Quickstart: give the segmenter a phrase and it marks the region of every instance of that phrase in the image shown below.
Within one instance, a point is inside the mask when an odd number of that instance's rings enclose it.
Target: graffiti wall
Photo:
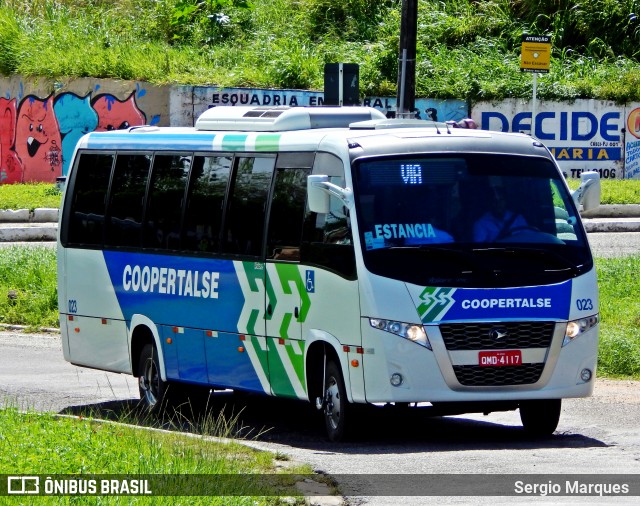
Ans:
[[[67,175],[75,146],[80,137],[88,132],[112,130],[147,124],[155,125],[168,124],[167,103],[168,91],[154,87],[152,96],[148,92],[148,85],[142,83],[93,80],[77,80],[67,84],[52,82],[43,84],[15,79],[0,80],[1,91],[0,98],[0,184],[24,182],[55,182],[57,177]]]

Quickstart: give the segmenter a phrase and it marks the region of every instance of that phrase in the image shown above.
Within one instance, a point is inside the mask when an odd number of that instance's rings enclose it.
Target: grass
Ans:
[[[0,323],[25,325],[33,329],[44,327],[58,327],[59,323],[57,314],[58,308],[57,293],[56,254],[54,249],[45,247],[30,247],[10,246],[5,248],[0,248]]]
[[[640,285],[637,279],[637,274],[640,268],[640,255],[620,258],[602,258],[596,259],[600,292],[601,338],[598,364],[599,372],[614,377],[630,377],[640,379]]]
[[[217,475],[205,483],[211,485],[225,477],[229,486],[226,497],[221,497],[216,486],[209,488],[209,497],[200,497],[126,498],[128,504],[243,505],[264,505],[285,503],[277,496],[289,497],[287,504],[303,502],[294,488],[295,482],[313,473],[307,465],[289,465],[285,475],[278,463],[282,455],[258,451],[234,442],[221,442],[199,436],[163,431],[151,431],[124,424],[105,423],[91,419],[61,417],[48,413],[23,412],[11,406],[0,410],[0,474],[37,475],[124,475],[128,478],[152,478],[153,488],[166,486],[172,475]],[[82,504],[122,504],[122,499],[117,497],[75,497],[71,498],[40,497],[38,503],[51,504],[67,503]],[[195,492],[191,485],[176,489],[188,495]],[[148,475],[170,475],[158,477]]]
[[[28,209],[32,210],[36,208],[59,208],[61,196],[54,184],[44,183],[30,183],[28,184],[0,185],[0,209]],[[601,185],[602,189],[601,204],[640,204],[640,179],[621,180],[601,179]],[[569,179],[568,183],[572,189],[576,189],[581,182],[577,179]]]
[[[0,209],[27,209],[32,210],[38,208],[58,208],[60,204],[61,195],[54,184],[44,183],[30,183],[27,184],[0,185]]]
[[[640,179],[601,179],[601,205],[615,205],[640,204]],[[580,184],[580,179],[568,179],[569,187],[573,190],[577,189]]]
[[[116,3],[104,0],[0,0],[0,74],[59,79],[86,77],[140,80],[158,84],[323,89],[323,63],[344,61],[360,64],[360,87],[362,94],[388,96],[396,94],[401,14],[401,0],[251,0],[122,0]],[[531,97],[531,76],[520,72],[519,61],[522,34],[550,35],[552,39],[551,71],[538,79],[538,98],[546,100],[566,100],[588,98],[626,102],[640,101],[640,77],[637,71],[640,43],[640,23],[635,0],[562,0],[555,2],[494,0],[486,3],[473,0],[420,0],[418,4],[416,93],[418,97],[463,99],[472,101]]]
[[[613,204],[640,204],[640,180],[636,179],[628,179],[624,180],[601,180],[602,192],[601,203],[606,205]]]

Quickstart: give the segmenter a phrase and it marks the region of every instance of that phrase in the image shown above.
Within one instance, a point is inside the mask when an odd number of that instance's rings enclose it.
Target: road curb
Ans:
[[[640,232],[640,218],[636,220],[628,219],[625,221],[618,220],[606,221],[585,219],[583,222],[587,233],[610,232],[624,233],[625,232]]]
[[[27,332],[28,327],[24,325],[10,324],[0,324],[0,332],[8,332],[12,331],[16,332],[33,333],[31,332]],[[35,332],[41,334],[60,334],[60,328],[40,327]]]
[[[586,219],[587,218],[640,218],[640,204],[628,204],[624,205],[602,205],[594,209],[587,211],[582,211],[581,216]]]
[[[58,223],[58,208],[37,208],[32,210],[27,209],[7,210],[0,210],[0,223]]]
[[[49,242],[56,241],[57,235],[57,223],[17,223],[13,222],[0,224],[0,242]]]
[[[31,210],[26,209],[10,210],[0,210],[0,243],[17,242],[53,242],[57,240],[58,216],[58,208],[38,208]],[[587,211],[581,213],[586,231],[590,233],[615,232],[621,233],[632,232],[640,232],[640,204],[629,204],[625,205],[602,205],[595,209]]]
[[[31,210],[27,209],[7,210],[0,210],[0,223],[57,223],[59,210],[56,208],[38,208]],[[586,218],[640,218],[640,204],[628,204],[622,205],[612,204],[607,204],[588,211],[581,211],[581,217]]]

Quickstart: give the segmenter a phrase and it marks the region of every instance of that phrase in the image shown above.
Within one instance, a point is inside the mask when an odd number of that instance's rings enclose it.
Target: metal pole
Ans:
[[[399,49],[398,80],[397,87],[398,93],[396,110],[399,117],[413,117],[415,106],[415,78],[416,56],[417,30],[417,16],[418,0],[403,0],[402,5],[400,39]]]
[[[400,92],[397,113],[397,117],[401,118],[405,117],[405,111],[404,107],[405,101],[406,75],[406,68],[407,52],[406,48],[402,49],[401,71],[400,76]]]
[[[343,85],[344,81],[344,74],[343,63],[339,63],[339,88],[338,105],[341,106],[343,105],[344,95],[344,89]]]
[[[537,72],[533,72],[533,92],[532,107],[531,130],[531,136],[535,138],[535,120],[537,112]]]

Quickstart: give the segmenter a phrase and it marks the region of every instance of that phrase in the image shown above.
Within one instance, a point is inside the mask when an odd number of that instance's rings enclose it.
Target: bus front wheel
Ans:
[[[531,400],[521,401],[519,404],[520,417],[525,431],[534,436],[551,436],[556,429],[559,421],[561,410],[561,399],[545,399],[541,400]]]
[[[336,442],[345,439],[347,435],[347,427],[350,411],[350,405],[347,399],[341,367],[332,360],[327,363],[325,379],[324,394],[324,415],[327,434],[329,440]]]

